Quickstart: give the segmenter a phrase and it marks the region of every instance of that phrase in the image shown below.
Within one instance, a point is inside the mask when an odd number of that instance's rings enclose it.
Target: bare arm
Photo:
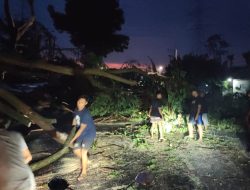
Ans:
[[[71,144],[80,136],[87,126],[87,125],[82,123],[80,126],[79,130],[77,132],[71,141],[71,143],[69,144]]]
[[[152,107],[151,105],[149,111],[148,116],[150,116],[151,115]]]
[[[198,117],[200,113],[202,107],[200,103],[198,106],[197,112],[195,118],[195,120],[198,120]]]
[[[22,150],[22,154],[24,158],[25,163],[27,164],[32,160],[32,156],[28,148],[24,148],[26,149]]]

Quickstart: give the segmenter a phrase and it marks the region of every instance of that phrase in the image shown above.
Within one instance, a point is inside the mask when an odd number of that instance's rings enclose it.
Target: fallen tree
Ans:
[[[0,102],[2,106],[0,110],[3,114],[7,115],[15,120],[16,120],[21,123],[27,125],[25,126],[30,125],[30,122],[37,125],[42,129],[52,136],[53,139],[60,143],[64,143],[63,139],[60,138],[60,133],[57,132],[54,127],[53,124],[55,121],[55,119],[49,119],[44,117],[37,113],[30,107],[21,101],[21,100],[11,93],[3,89],[0,89],[0,98],[5,102],[7,103],[2,103]],[[15,110],[10,107],[9,105],[16,109]]]
[[[14,58],[18,55],[10,56],[8,56],[0,55],[0,63],[3,65],[10,65],[31,69],[38,69],[52,72],[65,75],[72,76],[76,74],[76,73],[79,74],[87,76],[98,76],[108,78],[112,80],[120,82],[129,85],[133,86],[138,85],[136,81],[126,79],[121,77],[114,74],[112,74],[103,70],[95,68],[88,68],[84,69],[78,68],[77,70],[73,68],[65,66],[61,66],[50,64],[43,60],[34,61],[30,62],[21,58]]]
[[[100,89],[107,89],[102,84],[100,78],[105,78],[131,86],[137,86],[137,81],[127,79],[119,76],[120,72],[112,72],[106,69],[104,70],[96,68],[87,68],[63,66],[52,64],[44,60],[28,60],[16,53],[22,53],[17,48],[22,42],[21,40],[26,32],[31,28],[35,21],[33,0],[27,0],[31,13],[31,17],[21,25],[14,21],[14,20],[10,13],[9,0],[4,0],[4,6],[5,20],[0,20],[0,28],[5,30],[11,45],[10,47],[5,44],[8,54],[0,54],[0,68],[3,73],[2,82],[4,83],[6,71],[13,73],[19,73],[15,77],[19,78],[26,77],[32,78],[33,70],[37,71],[40,77],[47,80],[45,72],[40,71],[46,71],[68,76],[80,75],[85,76],[85,79],[90,81],[93,86]],[[52,123],[55,123],[55,119],[48,119],[39,114],[17,97],[13,94],[6,90],[0,88],[0,112],[18,122],[28,127],[33,123],[45,131],[54,139],[58,142],[64,145],[62,149],[45,159],[31,165],[32,170],[35,171],[50,164],[58,159],[70,150],[69,143],[75,132],[75,127],[71,132],[66,141],[62,139],[59,132],[57,132]],[[140,73],[139,70],[135,71]],[[135,72],[131,70],[130,72]],[[28,45],[24,43],[24,45]]]
[[[62,149],[58,151],[54,154],[44,159],[33,164],[31,164],[31,167],[32,171],[36,171],[56,161],[62,157],[64,155],[70,151],[70,149],[69,144],[73,137],[74,137],[76,130],[76,129],[77,128],[73,127],[70,133],[67,138],[67,140],[66,140]]]

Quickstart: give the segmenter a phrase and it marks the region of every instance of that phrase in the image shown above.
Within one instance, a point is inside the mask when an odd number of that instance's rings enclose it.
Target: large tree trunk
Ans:
[[[12,118],[16,120],[20,123],[26,125],[24,126],[30,127],[31,123],[31,121],[27,118],[26,118],[21,114],[13,109],[9,106],[4,104],[1,102],[0,103],[0,112],[1,112],[6,115],[7,115]]]
[[[26,117],[33,123],[38,125],[39,126],[43,129],[47,131],[54,130],[54,126],[52,124],[49,119],[45,118],[34,111],[29,106],[25,104],[15,96],[11,93],[2,89],[0,89],[0,97],[10,104],[12,106]]]
[[[60,134],[61,133],[57,132],[52,124],[53,123],[55,122],[55,119],[49,119],[45,118],[34,111],[27,105],[25,104],[11,93],[6,91],[2,89],[0,89],[0,98],[2,99],[15,108],[19,114],[18,115],[19,116],[23,115],[23,117],[25,117],[21,120],[17,120],[22,123],[24,118],[30,119],[28,120],[37,125],[44,130],[55,140],[60,143],[64,143],[64,139],[61,139]],[[13,115],[12,117],[11,113],[7,113],[10,114],[8,115],[15,119],[17,119],[20,117],[15,117],[16,115]]]
[[[137,85],[136,81],[126,79],[115,75],[104,71],[99,69],[89,68],[82,70],[81,71],[79,67],[77,70],[69,67],[63,66],[54,65],[50,64],[43,60],[41,60],[30,63],[24,60],[2,55],[0,57],[0,63],[2,64],[13,65],[26,68],[33,69],[39,69],[53,72],[65,75],[67,75],[71,76],[77,74],[75,73],[90,76],[92,75],[99,76],[107,78],[126,84],[133,86]]]

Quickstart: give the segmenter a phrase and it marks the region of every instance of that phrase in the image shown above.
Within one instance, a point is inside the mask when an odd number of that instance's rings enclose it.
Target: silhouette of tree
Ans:
[[[221,35],[217,34],[214,34],[207,39],[205,47],[206,47],[209,53],[212,57],[212,58],[221,63],[222,63],[222,56],[226,54],[228,52],[227,48],[229,47],[229,44],[223,39]]]
[[[250,51],[248,51],[242,54],[242,56],[243,56],[245,60],[247,65],[250,67]]]
[[[193,84],[198,84],[203,81],[205,81],[211,79],[215,79],[219,77],[223,72],[223,68],[221,64],[217,62],[213,59],[208,59],[210,58],[206,55],[199,55],[187,54],[177,60],[173,60],[170,64],[167,69],[167,72],[178,72],[179,77],[184,77],[182,76],[185,72],[185,78],[190,82]]]
[[[9,2],[9,0],[4,0],[3,8],[4,10],[4,19],[0,19],[0,43],[6,47],[1,47],[2,50],[9,51],[15,50],[20,40],[33,24],[34,24],[35,20],[34,8],[33,4],[33,0],[27,0],[29,7],[31,15],[29,19],[26,21],[19,22],[15,21],[11,14]]]
[[[109,53],[114,51],[121,52],[128,47],[129,38],[127,36],[116,33],[121,30],[121,27],[124,22],[123,11],[120,9],[118,0],[107,0],[103,1],[95,0],[66,0],[65,9],[65,13],[62,13],[55,11],[53,6],[49,5],[48,8],[50,15],[53,20],[55,28],[62,32],[66,32],[70,34],[71,41],[73,45],[77,47],[82,48],[83,53],[86,54],[92,52],[99,56],[105,56]]]

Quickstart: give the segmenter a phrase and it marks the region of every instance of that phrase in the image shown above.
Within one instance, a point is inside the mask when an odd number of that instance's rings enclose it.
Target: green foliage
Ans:
[[[140,128],[138,130],[134,131],[129,135],[129,133],[127,133],[131,138],[133,142],[136,147],[144,148],[148,148],[149,144],[146,142],[145,137],[147,135],[148,131],[148,126],[146,125],[142,125],[144,126],[140,126]]]
[[[126,93],[120,93],[116,92],[118,93],[113,93],[112,95],[106,94],[101,94],[97,97],[93,103],[90,108],[91,112],[94,117],[100,117],[112,115],[113,116],[122,116],[130,118],[136,118],[140,117],[146,114],[142,114],[140,110],[141,102],[138,97],[132,94]]]
[[[211,128],[215,127],[214,128],[214,130],[218,131],[229,132],[236,132],[238,131],[239,133],[240,128],[238,124],[236,124],[236,120],[233,118],[228,119],[224,119],[218,120],[219,119],[210,118],[210,122],[212,127]]]
[[[115,170],[114,170],[108,175],[112,178],[116,178],[121,176],[121,173],[119,171]]]
[[[180,58],[176,60],[172,60],[168,68],[167,77],[169,78],[167,82],[166,89],[168,96],[166,109],[165,107],[164,112],[167,115],[176,115],[183,112],[183,107],[184,101],[188,95],[188,91],[190,87],[188,83],[186,81],[186,73],[181,67],[181,62]]]
[[[211,95],[207,97],[209,108],[209,112],[213,118],[215,118],[219,120],[229,118],[233,118],[242,119],[244,116],[247,109],[247,101],[245,97],[234,98],[233,94],[230,94],[223,96],[219,94],[216,94],[212,96]]]
[[[157,165],[157,160],[156,159],[152,159],[150,160],[146,163],[147,169],[152,171],[153,170],[158,170],[159,168]]]

